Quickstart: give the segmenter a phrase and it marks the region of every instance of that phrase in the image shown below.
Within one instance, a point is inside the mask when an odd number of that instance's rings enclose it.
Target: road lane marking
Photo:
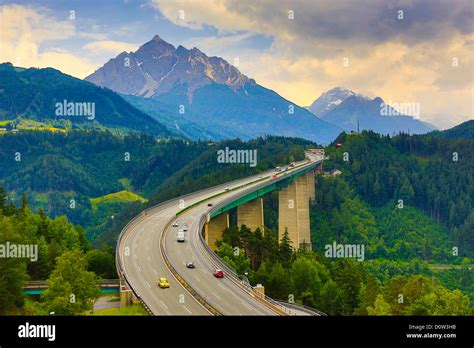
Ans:
[[[157,269],[153,269],[153,270],[156,276],[157,274],[158,276],[158,274],[156,270]]]
[[[149,256],[148,255],[148,260],[151,261],[151,257]]]
[[[214,292],[212,292],[213,295],[220,300],[222,299]]]
[[[247,304],[243,301],[241,301],[242,305],[246,307],[248,309],[253,311],[254,309]]]
[[[192,313],[183,303],[183,306],[189,314],[193,314]]]
[[[200,282],[201,280],[196,276],[195,275],[195,279]]]
[[[142,267],[138,266],[137,265],[139,272],[141,272],[141,268]]]
[[[222,285],[218,283],[217,285],[221,288],[226,291],[231,291]]]
[[[148,281],[145,280],[146,283],[149,288],[151,288],[150,283],[149,285]]]
[[[168,308],[163,301],[160,300],[160,302],[165,309],[169,309]]]

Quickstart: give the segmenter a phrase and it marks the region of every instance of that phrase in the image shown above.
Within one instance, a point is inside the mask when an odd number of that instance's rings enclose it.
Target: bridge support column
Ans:
[[[208,222],[205,223],[204,228],[204,236],[207,243],[213,250],[217,250],[217,246],[215,245],[215,241],[222,238],[223,230],[229,227],[229,215],[226,213],[217,216],[212,219]]]
[[[279,192],[279,214],[278,237],[280,241],[286,229],[294,249],[297,250],[306,243],[306,248],[311,249],[310,227],[309,210],[308,181],[306,175],[304,175],[299,177]]]
[[[316,198],[315,179],[315,173],[312,171],[306,174],[307,179],[308,193],[309,198],[310,202],[314,202]]]
[[[132,294],[133,296],[132,290],[128,289],[121,281],[120,283],[120,307],[122,308],[130,305],[133,303]]]
[[[237,207],[237,226],[245,225],[252,230],[260,229],[263,234],[264,230],[264,222],[263,199],[261,198],[256,198]]]

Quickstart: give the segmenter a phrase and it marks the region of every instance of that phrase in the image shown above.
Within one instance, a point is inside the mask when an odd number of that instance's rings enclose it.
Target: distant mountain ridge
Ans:
[[[369,99],[360,94],[353,92],[353,91],[343,87],[336,87],[332,89],[325,92],[308,107],[307,109],[317,116],[321,118],[326,114],[334,109],[351,96],[357,96],[365,99]]]
[[[11,63],[2,63],[0,67],[0,120],[15,120],[19,118],[30,119],[43,122],[56,122],[60,120],[71,121],[73,125],[95,128],[100,126],[147,132],[156,135],[167,137],[176,135],[161,124],[148,115],[128,103],[119,95],[111,90],[98,87],[93,84],[62,73],[52,68],[38,69],[34,68],[26,69],[13,67]],[[93,114],[75,114],[78,112],[93,111]],[[76,107],[84,103],[91,107],[85,108]],[[75,105],[73,109],[62,106]]]
[[[382,98],[378,97],[372,99],[341,87],[337,87],[322,94],[309,108],[317,116],[326,121],[344,129],[345,131],[372,130],[380,134],[386,134],[390,135],[397,134],[401,132],[413,134],[423,134],[436,129],[431,125],[407,115],[402,115],[395,109],[384,102]]]
[[[449,129],[441,131],[435,131],[431,133],[432,135],[449,138],[467,139],[470,140],[474,139],[474,120],[469,120]]]
[[[85,79],[100,86],[107,87],[118,92],[137,96],[148,97],[167,93],[177,85],[187,84],[187,96],[191,99],[194,92],[198,89],[212,83],[224,84],[234,90],[243,88],[248,84],[256,85],[255,81],[242,74],[234,67],[221,58],[217,57],[208,57],[197,48],[189,50],[180,45],[176,48],[159,37],[155,35],[152,40],[144,44],[135,52],[123,52],[108,62],[101,68]]]
[[[207,130],[211,133],[221,133],[226,138],[235,138],[248,139],[265,135],[280,135],[304,138],[324,144],[331,142],[342,130],[338,127],[316,118],[308,111],[283,98],[273,91],[259,85],[252,79],[240,73],[238,69],[219,57],[209,57],[196,48],[189,50],[180,45],[176,48],[156,35],[152,40],[144,44],[135,52],[123,52],[110,60],[102,67],[86,78],[86,80],[120,93],[144,98],[141,102],[134,100],[134,105],[148,111],[154,106],[146,100],[159,101],[166,109],[166,119],[160,119],[160,115],[155,115],[157,120],[163,123],[172,130],[176,125],[169,117],[179,120],[185,120]]]

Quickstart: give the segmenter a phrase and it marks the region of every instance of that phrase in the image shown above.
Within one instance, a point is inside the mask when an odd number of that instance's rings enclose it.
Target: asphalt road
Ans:
[[[231,188],[257,180],[270,174],[269,183],[275,170],[263,173],[230,183],[224,184],[184,197],[180,197],[153,209],[131,226],[124,234],[119,247],[121,262],[130,285],[155,315],[211,315],[208,311],[177,281],[165,265],[160,249],[161,238],[163,233],[164,248],[169,260],[180,276],[211,305],[224,315],[274,315],[278,314],[252,296],[226,277],[218,279],[213,276],[214,267],[199,237],[199,219],[211,209],[207,205],[208,201],[215,205],[232,195],[236,195],[242,189],[231,191],[200,204],[188,210],[179,217],[180,227],[172,227],[170,223],[181,209],[205,198],[224,191],[225,187]],[[176,232],[185,222],[188,226],[185,243],[176,242]],[[166,277],[170,283],[170,289],[160,289],[157,284],[158,277]],[[196,267],[189,270],[185,265],[186,261],[193,261]],[[244,189],[261,184],[260,182],[248,186]]]

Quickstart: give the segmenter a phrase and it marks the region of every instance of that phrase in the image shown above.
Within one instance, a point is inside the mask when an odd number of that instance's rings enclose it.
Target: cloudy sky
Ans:
[[[323,92],[336,86],[343,86],[371,97],[379,96],[389,103],[419,103],[422,119],[443,129],[474,117],[474,0],[360,0],[356,1],[346,0],[188,0],[184,1],[158,0],[57,0],[13,1],[0,0],[0,62],[8,61],[23,67],[53,67],[76,77],[84,78],[120,52],[134,50],[156,34],[176,46],[180,44],[188,48],[197,47],[208,55],[221,56],[262,85],[303,106],[309,105]]]

